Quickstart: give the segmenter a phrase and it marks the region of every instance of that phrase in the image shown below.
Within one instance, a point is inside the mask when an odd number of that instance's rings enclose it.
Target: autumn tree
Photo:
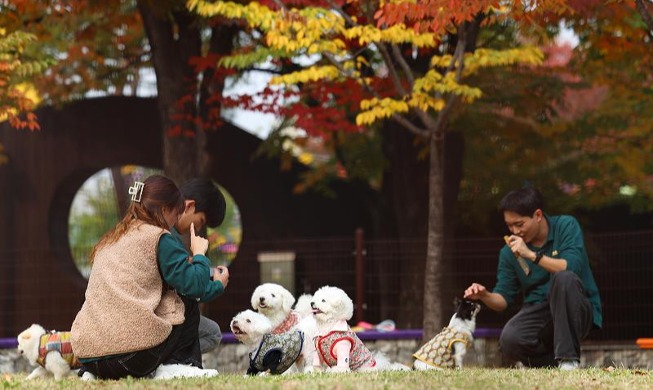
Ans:
[[[581,209],[594,210],[616,204],[628,205],[633,212],[646,212],[652,210],[653,188],[651,174],[653,170],[653,119],[651,115],[653,58],[651,30],[637,6],[630,1],[569,1],[565,12],[558,14],[543,14],[531,20],[544,35],[555,36],[561,23],[579,40],[576,46],[547,46],[547,60],[543,66],[526,74],[518,72],[488,74],[484,90],[489,92],[460,119],[468,123],[484,121],[483,137],[468,137],[469,148],[477,152],[465,155],[467,168],[461,187],[460,207],[469,211],[468,218],[488,215],[483,210],[490,209],[515,179],[535,181],[545,194],[551,210],[570,212]],[[531,99],[515,100],[509,97],[526,84],[533,94],[543,95],[546,105],[530,106]],[[528,118],[519,113],[525,107],[538,114]],[[540,78],[546,74],[558,75],[557,81],[550,79],[544,84]],[[513,102],[499,111],[501,101]],[[545,93],[558,89],[559,97]],[[650,13],[653,5],[649,2],[645,10]],[[484,225],[478,219],[470,225]],[[491,147],[483,153],[482,145]]]
[[[254,3],[243,5],[230,2],[209,2],[190,0],[188,6],[205,17],[220,16],[243,20],[261,36],[255,45],[243,48],[240,54],[223,59],[222,64],[243,70],[270,59],[277,64],[292,62],[297,70],[273,78],[270,83],[286,93],[309,90],[317,98],[309,117],[295,116],[307,132],[328,135],[329,123],[359,132],[381,126],[387,121],[391,121],[422,141],[429,157],[428,236],[424,274],[424,322],[425,338],[433,334],[443,321],[439,299],[442,295],[444,218],[443,197],[443,160],[445,135],[452,131],[451,118],[465,106],[472,104],[483,95],[482,90],[470,83],[474,76],[493,68],[520,65],[534,66],[541,63],[543,56],[540,50],[527,44],[497,49],[476,47],[480,26],[506,21],[511,17],[524,18],[535,12],[544,12],[547,8],[527,11],[517,2],[507,7],[505,2],[471,2],[428,1],[422,2],[359,2],[343,1]],[[551,2],[551,10],[559,6],[561,2]],[[347,125],[347,118],[354,118],[354,125]],[[320,116],[319,111],[327,111],[327,115]]]
[[[650,141],[653,136],[653,112],[649,109],[653,101],[653,30],[646,20],[653,10],[653,2],[604,2],[595,1],[572,3],[575,11],[564,19],[578,36],[579,42],[570,65],[572,70],[587,86],[601,92],[601,97],[595,107],[570,121],[558,121],[547,130],[569,139],[566,147],[558,145],[559,163],[575,169],[566,169],[561,180],[571,186],[570,190],[580,202],[590,207],[597,207],[610,202],[627,200],[636,210],[650,210],[653,197],[653,145]]]
[[[17,29],[9,33],[4,28],[0,28],[0,121],[8,121],[11,126],[17,129],[39,130],[39,126],[36,117],[33,112],[39,100],[32,85],[28,81],[29,77],[42,72],[53,62],[47,58],[33,58],[25,53],[25,47],[36,40],[36,36]],[[3,153],[3,148],[0,143],[0,164],[6,162],[6,157]]]
[[[57,65],[33,80],[44,103],[58,106],[70,101],[100,95],[135,95],[143,87],[143,75],[155,73],[156,83],[147,94],[157,96],[164,143],[164,171],[177,182],[183,182],[188,177],[206,175],[207,157],[204,150],[203,130],[218,127],[220,117],[219,106],[211,111],[199,109],[210,96],[221,94],[225,75],[203,65],[202,58],[219,56],[230,51],[232,39],[237,30],[232,26],[218,23],[202,24],[197,16],[188,12],[182,1],[159,2],[128,0],[112,0],[108,2],[95,2],[86,0],[37,2],[17,0],[3,5],[0,19],[8,31],[25,30],[37,38],[30,53],[46,53],[60,59]]]

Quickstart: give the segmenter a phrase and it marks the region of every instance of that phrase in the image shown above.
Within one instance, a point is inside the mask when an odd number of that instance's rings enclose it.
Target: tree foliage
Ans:
[[[37,40],[35,35],[19,30],[8,32],[6,28],[0,28],[0,121],[8,121],[11,126],[17,129],[28,129],[32,131],[40,129],[37,119],[33,112],[40,100],[32,84],[27,81],[32,77],[45,71],[53,62],[46,57],[36,58],[26,53],[26,49]],[[7,158],[3,153],[3,148],[0,143],[0,164],[5,163]]]
[[[543,60],[542,51],[525,41],[511,45],[477,48],[478,30],[481,24],[509,23],[511,17],[526,18],[532,13],[550,12],[564,5],[560,1],[525,12],[519,2],[509,4],[497,1],[464,2],[457,1],[326,1],[323,5],[276,1],[272,4],[220,2],[189,0],[188,7],[204,17],[226,17],[241,20],[253,31],[252,45],[241,48],[241,52],[223,60],[222,64],[244,69],[259,66],[262,59],[273,62],[281,74],[271,79],[269,92],[296,93],[285,108],[275,108],[277,112],[290,114],[288,107],[302,106],[306,111],[317,112],[333,106],[340,92],[356,99],[340,109],[347,115],[338,117],[357,126],[347,128],[359,133],[381,126],[383,122],[390,120],[422,140],[429,159],[429,225],[424,287],[424,327],[426,335],[431,335],[442,322],[440,304],[436,297],[441,295],[441,271],[443,266],[444,206],[444,145],[442,141],[451,128],[452,116],[483,96],[483,91],[472,80],[493,68],[521,66],[530,67],[539,65]],[[309,115],[313,121],[304,128],[308,133],[328,137],[318,115]],[[347,90],[333,88],[349,82]],[[326,89],[319,97],[313,93]]]
[[[424,114],[445,109],[445,96],[454,96],[469,104],[482,95],[480,90],[463,82],[465,78],[488,67],[513,65],[517,63],[533,65],[542,62],[542,56],[537,48],[527,46],[508,50],[481,50],[469,53],[433,55],[429,69],[424,74],[417,74],[410,68],[406,58],[412,50],[436,51],[439,46],[447,44],[441,24],[435,23],[425,32],[418,31],[420,24],[410,27],[403,24],[403,18],[382,7],[376,11],[377,19],[366,19],[364,14],[352,14],[336,2],[329,2],[330,8],[309,7],[272,9],[258,3],[240,4],[229,2],[206,2],[193,0],[188,2],[189,7],[205,17],[221,16],[246,20],[248,26],[261,32],[260,46],[243,49],[246,53],[223,59],[223,64],[241,69],[251,67],[275,54],[275,58],[294,59],[304,56],[308,57],[319,54],[319,58],[295,71],[272,78],[271,85],[283,85],[286,90],[311,82],[338,83],[353,79],[366,94],[360,101],[356,118],[356,125],[369,125],[386,118],[393,118],[420,135],[428,135],[429,124],[415,125],[403,116],[407,114],[417,114],[425,123],[429,121]],[[477,2],[477,6],[461,10],[445,26],[450,29],[455,28],[457,20],[471,19],[481,10],[490,12],[491,2]],[[410,8],[430,9],[431,4],[412,4]],[[320,125],[305,128],[310,132]],[[355,9],[358,2],[351,2],[350,6]],[[383,56],[393,51],[393,58]],[[388,81],[395,85],[388,89]],[[361,8],[353,12],[363,12]]]
[[[11,30],[25,30],[38,39],[25,52],[35,57],[44,56],[57,58],[57,63],[33,79],[45,104],[59,105],[71,100],[84,98],[90,93],[116,95],[134,95],[140,80],[140,69],[149,65],[149,48],[145,39],[140,16],[137,11],[135,2],[130,0],[113,0],[98,2],[86,0],[32,2],[34,1],[13,0],[4,5],[0,18],[2,25]]]

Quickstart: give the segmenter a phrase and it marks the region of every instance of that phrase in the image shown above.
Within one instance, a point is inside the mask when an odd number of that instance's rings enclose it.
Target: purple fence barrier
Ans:
[[[356,333],[362,341],[386,340],[396,340],[421,339],[423,334],[422,329],[405,329],[401,330],[387,331],[369,330],[363,331]],[[502,329],[498,328],[478,328],[474,333],[474,338],[498,338]],[[16,338],[0,338],[0,349],[12,349],[18,346]],[[226,332],[222,334],[222,343],[228,344],[237,343],[235,336],[230,332]]]

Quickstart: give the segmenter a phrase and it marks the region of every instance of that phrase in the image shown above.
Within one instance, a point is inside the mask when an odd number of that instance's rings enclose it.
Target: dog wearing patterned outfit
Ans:
[[[272,334],[279,334],[287,332],[298,324],[308,313],[303,313],[307,309],[293,310],[292,308],[296,301],[294,296],[285,288],[279,284],[271,283],[265,283],[258,286],[254,291],[251,297],[251,305],[254,310],[266,316],[272,324]],[[302,296],[299,301],[304,302],[307,300]]]
[[[317,333],[313,340],[316,350],[313,365],[318,370],[326,366],[326,372],[339,373],[358,371],[397,370],[410,370],[407,366],[397,363],[392,363],[380,352],[373,354],[350,328],[347,322],[353,315],[353,302],[342,289],[330,286],[324,286],[317,290],[314,295],[311,303],[317,326]]]
[[[46,331],[41,325],[34,324],[19,334],[17,338],[19,353],[25,356],[31,364],[38,366],[28,375],[27,380],[52,374],[56,380],[60,380],[72,371],[81,367],[73,353],[70,341],[70,332]]]
[[[479,303],[455,297],[454,303],[456,310],[450,321],[449,325],[423,346],[412,356],[416,359],[412,367],[417,370],[422,370],[452,368],[462,369],[463,365],[463,360],[468,348],[472,346],[473,340],[473,335],[476,325],[476,317],[481,307]]]
[[[251,310],[246,310],[237,314],[230,323],[230,327],[234,336],[250,350],[249,356],[250,364],[246,374],[252,375],[279,374],[298,372],[303,372],[307,373],[312,371],[312,362],[314,351],[310,340],[313,333],[314,320],[310,317],[303,320],[296,326],[287,332],[276,334],[272,333],[272,324],[266,316]]]

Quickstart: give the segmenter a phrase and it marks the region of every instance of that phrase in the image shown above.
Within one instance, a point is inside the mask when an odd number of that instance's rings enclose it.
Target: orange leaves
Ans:
[[[36,115],[30,112],[26,114],[26,118],[23,119],[19,116],[12,116],[9,118],[9,122],[12,127],[18,129],[28,129],[32,131],[40,130],[40,127],[37,121]]]
[[[413,28],[419,32],[432,32],[437,35],[441,35],[448,31],[452,31],[453,27],[467,21],[471,21],[477,14],[485,12],[492,6],[498,6],[500,1],[482,0],[476,1],[454,0],[428,0],[424,1],[414,2],[406,1],[389,3],[375,13],[375,17],[378,27],[402,23]]]

